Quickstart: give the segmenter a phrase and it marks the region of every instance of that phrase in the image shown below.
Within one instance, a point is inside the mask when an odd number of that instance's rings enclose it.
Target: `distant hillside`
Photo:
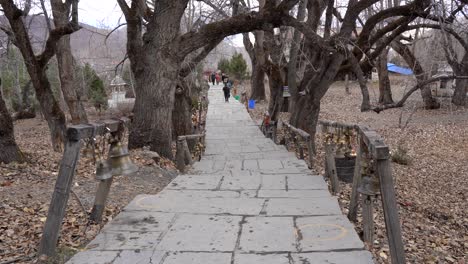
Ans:
[[[81,23],[82,29],[72,34],[71,39],[72,52],[77,60],[82,63],[89,62],[99,72],[105,72],[113,69],[124,57],[126,48],[126,32],[124,28],[113,32],[105,42],[106,36],[111,30],[97,28],[86,24]],[[26,25],[29,29],[29,33],[35,50],[39,51],[43,49],[45,40],[48,36],[48,32],[44,16],[29,16],[26,20]],[[0,23],[3,25],[9,25],[6,17],[0,15]],[[5,34],[1,32],[1,37],[5,39]]]

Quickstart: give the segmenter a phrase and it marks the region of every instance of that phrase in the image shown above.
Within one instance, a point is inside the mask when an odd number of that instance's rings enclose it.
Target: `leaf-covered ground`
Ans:
[[[22,120],[15,122],[15,133],[18,144],[28,158],[28,162],[23,164],[0,164],[0,263],[11,261],[11,263],[33,263],[37,260],[36,251],[39,243],[58,171],[58,165],[62,154],[53,152],[51,147],[46,122],[37,119]],[[151,157],[151,153],[141,150],[130,151],[132,159],[140,168],[138,172],[130,176],[119,176],[114,178],[105,213],[103,224],[93,224],[88,222],[88,215],[92,207],[97,186],[97,182],[94,177],[94,164],[91,158],[85,158],[83,151],[78,167],[62,228],[60,233],[59,246],[60,254],[56,263],[61,263],[65,259],[79,250],[98,233],[101,227],[110,220],[130,201],[138,194],[155,194],[168,184],[177,173],[172,162],[162,159],[157,165]]]
[[[362,124],[369,126],[377,131],[394,152],[398,146],[408,150],[410,165],[392,164],[403,235],[408,263],[468,263],[468,204],[467,200],[468,186],[468,109],[451,107],[448,98],[441,98],[443,108],[436,110],[424,110],[419,93],[415,93],[403,108],[387,110],[378,114],[374,112],[360,112],[361,95],[357,84],[351,84],[351,94],[347,94],[342,83],[336,83],[323,98],[320,119]],[[372,250],[376,263],[390,263],[390,255],[386,236],[381,204],[379,200],[375,203],[375,240]],[[347,214],[351,185],[342,183],[342,189],[339,198],[343,211]],[[393,85],[394,99],[400,99],[407,83],[401,81]],[[318,144],[319,154],[316,158],[316,170],[323,174],[323,146]],[[257,109],[251,113],[258,121],[266,108],[266,102],[257,103]],[[378,91],[375,84],[370,84],[372,103],[378,98]],[[280,118],[287,120],[288,114],[282,114]],[[323,138],[318,133],[317,143]],[[356,230],[361,231],[359,222]]]

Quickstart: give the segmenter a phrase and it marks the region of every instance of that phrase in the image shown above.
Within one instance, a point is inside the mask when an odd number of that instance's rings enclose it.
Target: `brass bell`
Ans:
[[[96,179],[99,180],[105,180],[113,177],[112,170],[111,166],[108,160],[100,160],[97,162],[96,173]]]
[[[111,144],[109,152],[109,159],[111,163],[112,169],[112,175],[126,175],[131,174],[138,171],[138,167],[131,161],[130,156],[128,152],[128,148],[123,146],[122,146],[120,142],[115,142]]]
[[[364,176],[364,174],[361,180],[361,185],[358,189],[358,193],[359,192],[366,195],[378,195],[380,192],[380,182],[376,177]]]

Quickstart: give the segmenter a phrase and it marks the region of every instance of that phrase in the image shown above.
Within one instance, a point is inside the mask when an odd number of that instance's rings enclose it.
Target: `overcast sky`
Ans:
[[[119,7],[116,0],[79,0],[79,21],[96,27],[103,28],[113,28],[118,25],[125,22],[125,20]],[[237,46],[243,46],[242,39],[241,35],[228,38]]]
[[[100,27],[107,27],[111,28],[116,26],[120,23],[124,23],[125,19],[123,18],[122,13],[118,5],[116,0],[79,0],[79,21],[93,26]]]

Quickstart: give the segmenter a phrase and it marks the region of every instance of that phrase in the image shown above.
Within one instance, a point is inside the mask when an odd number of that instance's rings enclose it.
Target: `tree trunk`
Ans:
[[[466,104],[466,98],[467,98],[466,94],[468,91],[468,80],[464,79],[459,79],[457,80],[456,81],[456,85],[454,93],[452,99],[452,103],[458,106],[465,106]]]
[[[172,122],[174,131],[173,132],[173,139],[177,139],[178,136],[187,135],[192,134],[192,112],[191,114],[192,105],[190,93],[190,89],[185,82],[185,84],[181,84],[177,86],[175,93],[175,98],[174,107],[172,115]],[[186,81],[181,80],[181,83]]]
[[[75,70],[74,68],[75,62],[71,52],[70,40],[70,36],[63,36],[59,41],[57,45],[57,59],[62,92],[66,103],[68,107],[71,118],[72,125],[73,124],[87,123],[88,121],[85,109],[81,100],[82,97],[79,93],[78,85],[75,81]]]
[[[255,58],[254,63],[252,66],[251,87],[251,92],[250,99],[259,100],[264,100],[265,98],[265,86],[264,82],[265,76],[265,72],[263,68],[264,66],[264,59],[259,58],[258,56],[265,56],[262,54],[256,53],[256,60]]]
[[[387,67],[387,63],[388,49],[385,49],[379,56],[377,61],[378,63],[378,68],[377,66],[378,71],[379,85],[379,103],[382,104],[390,104],[394,103],[392,96],[391,88],[388,71]]]
[[[270,117],[272,121],[277,121],[278,115],[283,106],[284,101],[283,94],[283,87],[286,82],[284,81],[287,76],[284,68],[280,68],[279,64],[270,63],[269,68],[267,72],[269,80],[270,92],[270,97],[268,110]]]
[[[174,107],[174,96],[178,74],[179,64],[168,58],[164,58],[158,50],[155,55],[154,51],[149,50],[142,59],[145,60],[135,74],[136,88],[136,97],[134,109],[134,117],[130,131],[129,148],[137,148],[149,145],[152,150],[167,158],[173,159],[172,146],[172,114]]]
[[[3,100],[1,87],[0,89],[0,150],[1,148],[0,155],[0,163],[9,163],[14,161],[19,162],[23,162],[24,158],[16,143],[14,135],[14,128],[12,119],[6,107],[5,101]],[[0,81],[0,88],[1,86],[1,79]]]
[[[72,124],[88,123],[88,122],[86,113],[83,104],[81,100],[82,96],[79,92],[78,85],[75,81],[75,62],[72,54],[69,35],[61,37],[57,44],[56,52],[61,88],[66,104],[68,107]],[[63,27],[68,23],[68,19],[70,12],[70,6],[62,2],[62,0],[52,0],[51,4],[54,20],[55,27]]]
[[[320,99],[316,100],[311,100],[306,96],[301,96],[296,102],[296,104],[291,115],[290,123],[294,126],[298,128],[302,129],[308,132],[311,136],[312,148],[315,149],[315,139],[316,129],[318,122],[320,110]]]
[[[468,80],[464,79],[459,79],[457,80],[456,81],[456,85],[454,93],[452,99],[452,103],[458,106],[465,106],[467,97],[466,94],[468,91]],[[457,76],[464,76],[468,75],[468,50],[466,50],[461,62],[457,65],[453,65],[454,72]]]
[[[48,124],[50,132],[51,140],[54,151],[60,152],[65,139],[66,121],[65,115],[61,109],[59,104],[53,94],[50,83],[46,75],[45,70],[37,69],[31,66],[33,73],[32,75],[30,71],[31,80],[36,91],[36,96],[40,104],[41,111]]]
[[[391,46],[396,52],[400,54],[409,66],[413,71],[415,75],[417,83],[421,83],[427,80],[427,76],[419,62],[416,58],[411,52],[408,46],[404,45],[397,40],[396,41],[392,41]],[[440,108],[440,103],[433,97],[429,85],[424,85],[420,87],[420,92],[425,105],[425,109],[436,109]]]

